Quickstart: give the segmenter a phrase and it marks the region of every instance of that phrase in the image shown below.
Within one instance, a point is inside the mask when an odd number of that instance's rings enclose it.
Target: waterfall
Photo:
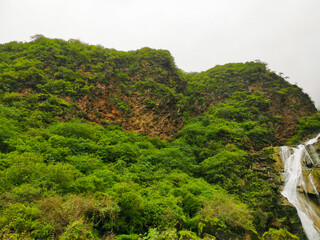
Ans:
[[[320,135],[320,134],[316,137],[303,144],[296,147],[290,147],[284,146],[280,148],[281,152],[281,156],[284,164],[284,172],[285,184],[282,192],[281,193],[297,210],[298,216],[299,216],[304,230],[309,240],[320,240],[320,208],[308,198],[308,193],[312,192],[316,197],[320,196],[315,185],[312,175],[313,166],[320,163],[319,158],[312,144],[316,143]]]

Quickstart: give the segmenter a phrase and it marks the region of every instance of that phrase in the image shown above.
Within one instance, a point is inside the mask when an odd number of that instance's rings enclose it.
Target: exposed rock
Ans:
[[[282,116],[281,123],[277,123],[275,127],[276,129],[276,138],[284,141],[291,137],[294,133],[295,129],[298,124],[301,117],[310,115],[314,113],[316,109],[310,99],[307,95],[301,92],[302,93],[294,93],[290,94],[286,97],[280,94],[276,93],[272,93],[270,96],[271,102],[271,106],[269,110],[273,117],[277,115]]]

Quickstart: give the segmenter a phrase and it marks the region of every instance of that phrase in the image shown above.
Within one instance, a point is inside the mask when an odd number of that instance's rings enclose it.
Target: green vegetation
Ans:
[[[269,231],[264,234],[263,233],[262,240],[299,240],[299,238],[293,235],[287,231],[282,229],[281,230],[271,229]]]
[[[27,43],[11,42],[0,47],[0,239],[172,239],[176,240],[199,239],[270,239],[290,239],[298,239],[289,232],[304,238],[303,232],[290,220],[294,214],[281,205],[278,187],[267,174],[258,169],[261,164],[272,164],[272,149],[264,149],[278,143],[277,130],[284,118],[282,114],[271,111],[273,94],[284,102],[289,94],[299,94],[299,88],[292,86],[279,76],[269,71],[264,63],[254,62],[218,66],[200,74],[184,73],[175,67],[174,61],[168,51],[145,48],[137,51],[123,52],[84,44],[77,40],[64,41],[37,36],[34,41]],[[130,124],[146,114],[152,121],[148,122],[151,130],[163,125],[168,128],[175,123],[181,127],[172,127],[164,140],[146,133],[140,135],[123,129],[130,130]],[[310,118],[304,118],[298,129],[299,138],[316,129],[319,113]],[[261,80],[263,86],[249,89],[249,85]],[[164,123],[163,119],[174,119]]]
[[[289,145],[297,144],[298,143],[305,139],[306,137],[314,134],[318,134],[320,131],[320,111],[317,111],[316,113],[311,116],[302,118],[295,133],[295,134],[288,142]]]
[[[286,105],[287,97],[297,94],[303,95],[300,88],[295,85],[291,85],[280,76],[269,70],[266,63],[262,63],[259,61],[254,62],[240,63],[233,63],[217,66],[207,71],[196,74],[189,74],[187,77],[189,85],[186,94],[190,96],[190,106],[193,112],[202,112],[205,107],[213,102],[219,102],[223,101],[235,92],[248,90],[253,91],[263,91],[265,95],[277,99],[284,105]],[[268,99],[264,102],[254,103],[254,99],[252,99],[252,103],[262,111],[267,111],[270,105],[270,99]]]

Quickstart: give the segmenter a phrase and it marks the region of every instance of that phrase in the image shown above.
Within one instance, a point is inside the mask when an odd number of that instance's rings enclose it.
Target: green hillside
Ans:
[[[291,141],[296,142],[320,129],[319,114],[308,96],[299,88],[268,69],[267,64],[259,62],[235,63],[218,66],[201,73],[186,73],[176,67],[173,58],[168,51],[145,48],[135,51],[123,52],[85,44],[77,40],[64,41],[37,36],[33,41],[25,43],[11,42],[0,46],[0,239],[180,239],[269,239],[283,236],[287,239],[306,239],[294,208],[282,202],[279,188],[281,184],[274,158],[274,146],[284,143],[297,133]]]

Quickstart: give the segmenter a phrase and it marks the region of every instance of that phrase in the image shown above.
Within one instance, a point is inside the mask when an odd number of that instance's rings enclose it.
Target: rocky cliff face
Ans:
[[[151,66],[156,63],[143,60],[140,66],[145,71],[144,75],[140,72],[129,72],[128,67],[120,70],[126,77],[119,85],[119,79],[112,77],[101,83],[93,83],[94,90],[75,102],[80,111],[84,112],[89,120],[99,122],[112,122],[120,124],[126,130],[150,136],[157,136],[163,139],[174,136],[184,126],[184,113],[194,116],[204,113],[208,108],[226,100],[235,92],[239,91],[260,92],[270,101],[266,104],[256,106],[263,115],[274,118],[273,125],[276,131],[275,137],[278,141],[283,142],[292,136],[300,118],[314,113],[316,109],[309,96],[296,86],[291,85],[279,76],[266,70],[254,73],[254,78],[251,73],[242,73],[232,72],[228,78],[216,76],[210,79],[217,82],[203,81],[202,89],[196,85],[208,77],[202,73],[193,75],[191,81],[188,74],[179,73],[172,63],[169,67],[160,64],[157,72],[153,71]],[[243,66],[254,64],[261,67],[260,63],[247,63]],[[201,79],[195,85],[194,79]],[[161,76],[160,70],[164,72]]]
[[[280,76],[269,70],[266,64],[259,62],[248,62],[246,63],[227,64],[222,66],[217,66],[203,73],[192,75],[189,81],[189,90],[191,95],[195,87],[197,97],[193,99],[196,106],[195,112],[204,112],[210,107],[229,98],[234,93],[239,91],[260,92],[270,102],[265,102],[265,104],[253,105],[258,108],[260,113],[265,116],[278,119],[272,122],[276,131],[275,136],[278,141],[284,143],[284,141],[292,136],[299,121],[303,116],[309,116],[316,112],[316,108],[308,95],[304,93],[298,86],[292,85]],[[204,99],[200,104],[197,98]]]
[[[281,77],[268,69],[266,64],[259,62],[236,63],[217,66],[202,73],[184,73],[175,66],[173,58],[168,51],[145,48],[136,51],[124,52],[84,44],[76,40],[65,41],[41,37],[29,43],[11,43],[1,46],[1,56],[3,60],[0,90],[8,92],[17,91],[24,96],[35,94],[47,96],[42,99],[48,99],[49,95],[54,95],[64,100],[73,106],[73,115],[100,123],[113,123],[118,124],[126,130],[150,136],[157,136],[163,139],[175,136],[184,124],[185,116],[196,116],[205,112],[211,107],[228,99],[233,94],[237,92],[260,92],[266,98],[270,100],[264,104],[259,104],[255,106],[260,113],[270,119],[276,131],[275,136],[278,141],[286,140],[291,136],[300,118],[314,113],[316,109],[309,96],[296,86],[290,84]]]
[[[316,112],[316,108],[310,99],[309,96],[301,91],[297,91],[295,92],[289,93],[285,96],[278,93],[272,94],[270,96],[271,102],[271,106],[269,110],[273,116],[281,116],[281,122],[276,124],[275,129],[276,127],[276,138],[280,140],[286,140],[292,136],[298,124],[300,119],[305,116],[308,116]]]
[[[92,83],[94,90],[73,102],[78,108],[74,114],[82,112],[88,120],[103,123],[103,122],[119,124],[123,129],[137,133],[150,136],[157,136],[162,139],[175,135],[178,130],[182,128],[184,122],[184,118],[182,114],[183,106],[181,102],[183,99],[183,93],[186,87],[186,83],[174,65],[171,56],[169,55],[162,60],[160,58],[148,59],[134,60],[118,67],[118,73],[114,76],[102,79],[102,81]],[[152,55],[158,55],[157,51],[149,49],[138,50],[143,53],[145,51]],[[136,64],[134,70],[130,70],[130,65]]]

